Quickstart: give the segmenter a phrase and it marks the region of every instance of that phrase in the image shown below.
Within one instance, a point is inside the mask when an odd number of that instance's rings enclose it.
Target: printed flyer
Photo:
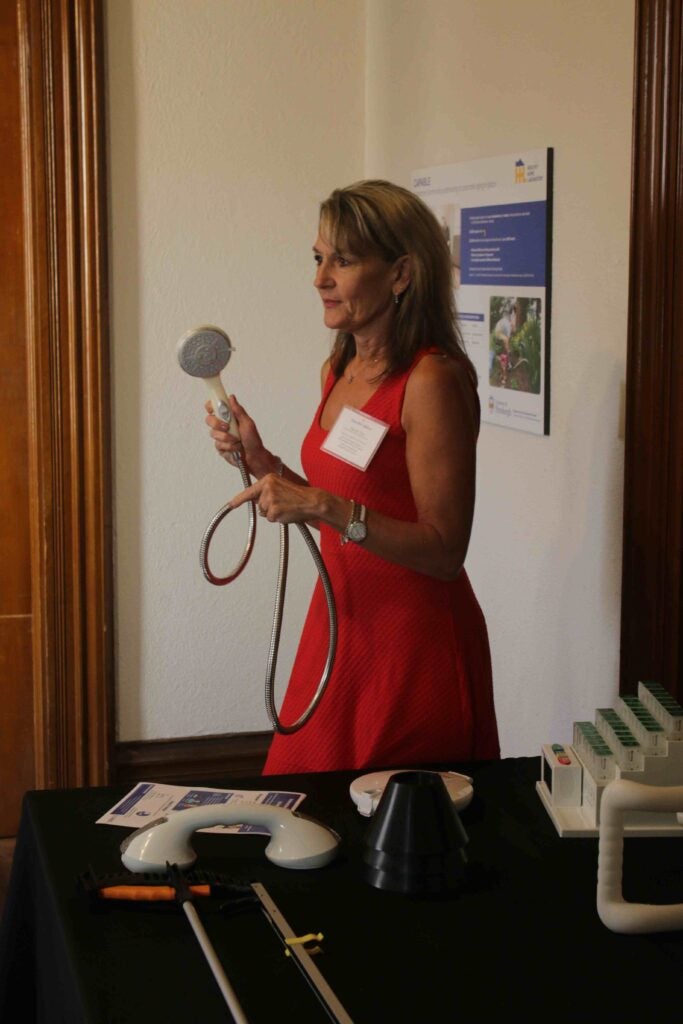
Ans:
[[[227,790],[202,787],[188,787],[147,782],[140,782],[112,808],[97,820],[96,824],[103,824],[139,828],[159,818],[172,816],[188,808],[207,807],[214,805],[265,804],[295,810],[306,796],[299,792],[260,790]],[[215,825],[200,831],[218,833],[245,833],[268,834],[266,829],[247,824]]]
[[[430,206],[442,227],[451,252],[453,283],[464,342],[478,373],[482,421],[541,435],[549,433],[552,212],[553,150],[549,148],[418,170],[411,175],[412,188]]]

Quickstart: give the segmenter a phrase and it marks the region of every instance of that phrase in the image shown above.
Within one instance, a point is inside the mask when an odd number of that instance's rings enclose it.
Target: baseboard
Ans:
[[[173,783],[194,783],[215,782],[225,778],[260,776],[272,737],[272,732],[243,733],[117,743],[115,750],[114,784],[131,785],[140,780]]]

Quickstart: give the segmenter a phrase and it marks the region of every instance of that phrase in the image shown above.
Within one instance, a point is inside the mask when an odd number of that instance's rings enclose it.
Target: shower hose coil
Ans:
[[[299,531],[314,561],[323,590],[328,610],[329,630],[328,652],[319,683],[306,710],[292,724],[284,724],[280,719],[275,705],[274,684],[280,640],[288,569],[289,549],[289,533],[287,524],[280,524],[280,550],[274,609],[265,680],[265,702],[269,718],[275,731],[281,734],[293,734],[308,722],[317,708],[328,684],[335,658],[337,642],[337,618],[333,592],[327,571],[317,545],[305,524],[296,524]],[[254,501],[249,501],[248,506],[248,527],[245,547],[237,563],[228,575],[221,577],[215,575],[210,568],[208,558],[211,542],[218,526],[232,510],[229,503],[222,507],[211,520],[202,538],[200,549],[200,563],[205,578],[214,585],[221,586],[231,583],[239,576],[246,566],[253,550],[256,528],[256,511]],[[235,463],[240,472],[246,490],[252,483],[241,456],[237,456]]]

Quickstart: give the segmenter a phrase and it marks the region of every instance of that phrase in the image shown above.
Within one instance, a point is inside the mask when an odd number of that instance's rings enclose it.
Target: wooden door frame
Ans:
[[[43,788],[100,784],[109,781],[113,747],[112,574],[110,459],[111,442],[108,344],[106,187],[104,137],[104,56],[101,0],[16,0],[20,46],[27,297],[27,406],[30,458],[30,507],[36,770],[36,786]]]
[[[627,364],[620,691],[633,693],[639,679],[656,679],[683,702],[683,567],[683,61],[681,0],[636,0],[636,13],[628,346]]]

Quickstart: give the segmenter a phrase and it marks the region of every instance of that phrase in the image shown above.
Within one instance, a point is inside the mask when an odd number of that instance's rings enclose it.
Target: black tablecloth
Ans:
[[[237,882],[261,881],[297,933],[324,932],[323,953],[315,961],[356,1024],[495,1020],[501,1016],[526,1019],[620,1021],[638,1015],[680,1017],[683,958],[683,933],[636,936],[614,935],[599,922],[595,907],[597,839],[559,839],[534,790],[539,759],[518,759],[486,764],[451,766],[474,776],[475,798],[461,816],[469,837],[467,875],[460,892],[447,899],[417,899],[374,889],[363,880],[362,851],[368,820],[359,816],[348,795],[348,785],[358,772],[268,778],[268,788],[307,792],[302,809],[337,829],[345,841],[338,861],[321,870],[301,872],[276,868],[263,857],[265,837],[196,835],[200,866],[227,874]],[[89,866],[102,873],[121,870],[118,847],[127,831],[93,823],[125,793],[117,788],[32,792],[26,795],[0,940],[0,1020],[5,1024],[124,1024],[226,1023],[230,1017],[183,913],[171,905],[105,905],[96,910],[78,891],[77,876]],[[259,910],[226,917],[213,899],[198,903],[200,915],[251,1024],[275,1020],[319,1024],[328,1019]],[[630,899],[654,902],[683,901],[683,843],[677,839],[628,839],[625,845],[625,895]],[[224,788],[261,788],[261,780],[216,780]]]

